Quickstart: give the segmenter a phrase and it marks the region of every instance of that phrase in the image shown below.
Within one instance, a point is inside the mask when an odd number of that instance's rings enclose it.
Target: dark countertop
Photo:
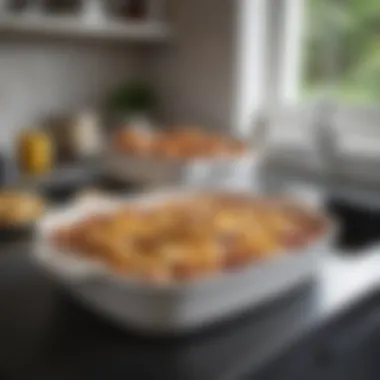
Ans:
[[[140,338],[129,332],[119,330],[107,322],[80,307],[38,271],[28,257],[29,244],[19,243],[0,248],[0,379],[82,379],[128,379],[233,380],[243,378],[247,374],[255,373],[291,347],[351,310],[377,291],[378,280],[380,276],[380,256],[374,249],[358,256],[329,255],[324,258],[316,280],[284,298],[222,325],[183,338],[159,339]]]
[[[380,298],[377,293],[380,276],[380,255],[374,250],[355,256],[329,254],[323,261],[316,280],[302,288],[279,300],[214,328],[200,332],[192,336],[160,340],[137,337],[130,332],[120,330],[101,318],[83,309],[34,267],[28,258],[29,243],[20,243],[6,246],[0,244],[0,379],[83,380],[88,379],[177,380],[239,380],[254,376],[255,380],[262,379],[255,375],[298,346],[318,335],[336,321],[364,307],[368,300],[375,298],[375,304],[380,304]],[[366,231],[369,224],[375,226],[380,224],[371,220],[360,223]],[[352,216],[356,223],[350,222],[357,236],[358,218],[356,214]],[[297,353],[297,362],[306,362],[304,353],[299,358]],[[61,181],[57,186],[49,185],[55,191],[57,187],[61,192]],[[63,191],[63,199],[73,190]],[[86,181],[92,183],[92,173]],[[311,378],[308,374],[299,379]],[[379,237],[379,231],[374,231],[375,236]],[[283,380],[288,378],[281,375],[279,379]],[[112,189],[116,184],[106,185]]]

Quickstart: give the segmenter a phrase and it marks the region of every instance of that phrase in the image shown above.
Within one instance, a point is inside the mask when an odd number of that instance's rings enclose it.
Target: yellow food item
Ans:
[[[282,254],[283,249],[303,247],[322,233],[324,229],[324,223],[320,218],[303,211],[264,202],[222,197],[201,197],[197,196],[180,202],[175,202],[153,207],[134,207],[122,208],[108,214],[93,216],[78,222],[67,229],[56,231],[52,236],[57,247],[67,247],[81,255],[100,260],[118,273],[160,283],[194,278],[265,260]]]
[[[45,132],[34,130],[28,130],[20,136],[18,144],[18,156],[20,169],[23,173],[31,175],[42,175],[47,173],[52,170],[54,158],[54,149],[53,144],[49,136]]]
[[[16,226],[31,223],[41,216],[44,211],[44,202],[39,198],[32,195],[8,191],[0,192],[0,226]]]

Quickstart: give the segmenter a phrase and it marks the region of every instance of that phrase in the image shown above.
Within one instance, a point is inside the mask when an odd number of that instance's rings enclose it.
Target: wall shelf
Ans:
[[[89,22],[85,19],[77,16],[73,17],[66,17],[35,15],[20,16],[8,15],[0,15],[0,34],[5,34],[47,37],[74,38],[81,38],[96,39],[125,42],[162,42],[169,41],[172,37],[172,33],[169,27],[165,23],[157,21],[131,21],[129,22],[103,19],[96,22]]]

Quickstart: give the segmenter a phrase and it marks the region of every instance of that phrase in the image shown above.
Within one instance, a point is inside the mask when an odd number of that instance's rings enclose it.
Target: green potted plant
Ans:
[[[114,118],[116,117],[117,122],[125,125],[143,127],[150,126],[150,120],[157,105],[157,101],[156,94],[152,86],[144,82],[135,80],[120,86],[111,94],[108,100],[107,105],[108,110]]]

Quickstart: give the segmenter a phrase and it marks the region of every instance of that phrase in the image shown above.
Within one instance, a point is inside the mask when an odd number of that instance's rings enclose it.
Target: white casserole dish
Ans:
[[[220,320],[251,307],[256,306],[281,295],[312,278],[317,268],[317,260],[328,248],[332,231],[304,251],[295,253],[286,253],[274,259],[258,264],[254,264],[231,271],[182,283],[159,285],[133,281],[127,278],[117,276],[98,263],[72,256],[58,250],[46,238],[55,229],[69,224],[94,212],[108,211],[119,207],[121,203],[132,202],[136,204],[149,204],[171,200],[175,198],[191,195],[189,191],[169,191],[135,197],[103,200],[98,199],[73,205],[67,209],[50,212],[38,225],[36,245],[32,257],[54,280],[63,285],[76,297],[82,300],[87,306],[124,326],[132,327],[147,333],[179,333]],[[240,197],[253,195],[233,192]]]
[[[244,188],[252,187],[257,181],[257,173],[261,166],[261,154],[250,153],[236,157],[220,157],[203,159],[181,160],[160,159],[146,158],[120,154],[110,148],[104,156],[101,162],[102,171],[110,178],[123,182],[155,186],[170,185],[206,185],[210,186],[215,185],[230,185],[235,187]]]

